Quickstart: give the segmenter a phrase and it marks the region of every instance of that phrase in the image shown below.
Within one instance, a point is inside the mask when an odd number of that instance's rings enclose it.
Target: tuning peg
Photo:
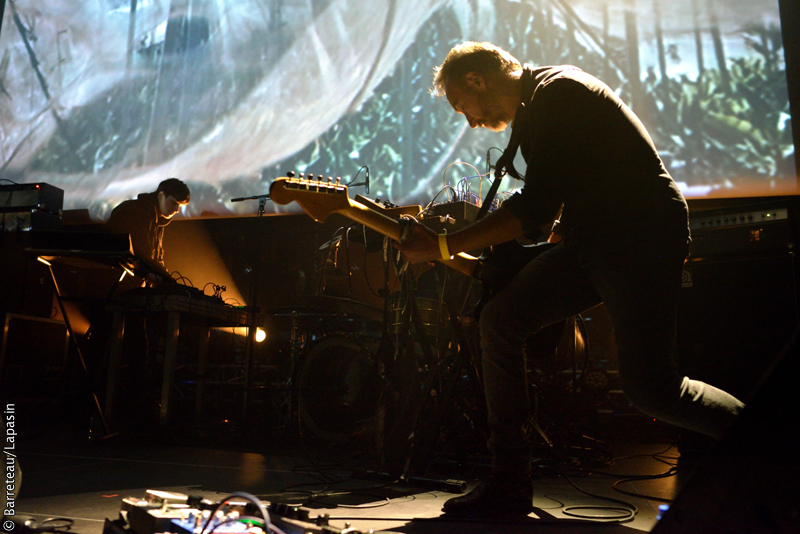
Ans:
[[[294,171],[288,171],[286,174],[287,177],[290,178],[294,178],[295,174]]]
[[[336,184],[339,185],[341,181],[341,177],[338,177],[337,175],[336,180]]]

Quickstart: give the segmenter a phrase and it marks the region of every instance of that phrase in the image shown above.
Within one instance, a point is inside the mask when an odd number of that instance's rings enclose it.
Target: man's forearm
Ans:
[[[463,229],[447,235],[447,242],[450,253],[477,251],[491,245],[502,243],[524,235],[522,224],[510,211],[502,206],[495,211],[490,213],[478,222]]]

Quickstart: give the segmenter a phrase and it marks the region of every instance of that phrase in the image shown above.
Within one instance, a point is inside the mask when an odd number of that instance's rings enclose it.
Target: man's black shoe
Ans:
[[[492,517],[513,515],[518,516],[528,515],[532,510],[533,489],[531,480],[528,475],[503,476],[494,475],[465,495],[453,498],[445,502],[442,509],[446,515],[461,517]]]

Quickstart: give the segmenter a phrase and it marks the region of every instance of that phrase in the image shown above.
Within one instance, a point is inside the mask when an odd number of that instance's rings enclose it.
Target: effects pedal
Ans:
[[[198,496],[148,489],[144,498],[129,497],[122,500],[119,519],[113,520],[106,519],[103,534],[153,534],[162,533],[185,534],[262,534],[266,532],[260,509],[263,505],[269,518],[270,531],[297,534],[362,534],[353,528],[340,529],[330,525],[328,513],[312,517],[310,510],[299,506],[281,503],[261,503],[254,499],[244,499],[234,495],[217,502]]]

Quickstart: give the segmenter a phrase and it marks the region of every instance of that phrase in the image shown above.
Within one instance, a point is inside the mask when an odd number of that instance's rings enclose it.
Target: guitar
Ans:
[[[277,204],[284,205],[296,201],[308,216],[318,222],[323,222],[333,213],[339,213],[381,234],[399,242],[403,240],[408,227],[404,227],[400,222],[353,199],[349,198],[347,186],[331,181],[327,182],[300,178],[287,177],[276,179],[270,186],[270,199]],[[436,260],[468,276],[475,276],[480,262],[478,258],[464,253],[460,253],[448,260],[442,259]]]

